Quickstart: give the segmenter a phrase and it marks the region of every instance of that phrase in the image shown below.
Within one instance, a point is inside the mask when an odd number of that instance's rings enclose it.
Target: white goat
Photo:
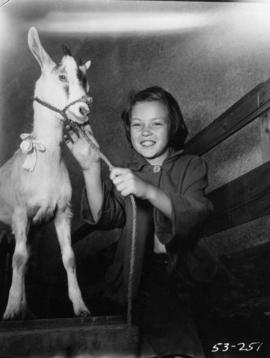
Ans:
[[[34,100],[34,121],[32,134],[21,135],[23,140],[20,149],[0,169],[0,221],[11,225],[16,240],[12,263],[13,271],[7,306],[3,318],[8,319],[23,317],[27,309],[24,280],[26,265],[29,256],[27,248],[27,236],[30,225],[53,217],[60,246],[63,263],[67,273],[69,298],[72,302],[75,315],[80,316],[88,315],[89,312],[82,298],[76,275],[75,259],[71,244],[70,231],[71,211],[70,207],[71,193],[71,186],[69,176],[65,165],[62,159],[60,145],[63,135],[63,124],[66,119],[81,124],[86,122],[91,98],[86,95],[89,89],[86,77],[86,72],[92,63],[88,61],[83,65],[78,66],[67,48],[60,64],[56,65],[41,45],[37,30],[32,27],[28,33],[28,46],[41,67],[41,77],[36,81]]]

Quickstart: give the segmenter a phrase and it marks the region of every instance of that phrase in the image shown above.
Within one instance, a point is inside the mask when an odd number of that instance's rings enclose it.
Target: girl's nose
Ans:
[[[146,136],[151,135],[151,128],[150,130],[149,126],[144,126],[142,132],[142,134]]]

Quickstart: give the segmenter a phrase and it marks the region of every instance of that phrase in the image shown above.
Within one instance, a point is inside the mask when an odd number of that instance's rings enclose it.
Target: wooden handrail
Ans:
[[[209,125],[187,142],[185,146],[185,152],[190,154],[203,155],[236,132],[263,114],[270,109],[270,79],[258,85],[246,95],[243,97]]]
[[[208,196],[214,205],[215,209],[205,226],[203,236],[209,236],[215,233],[237,226],[270,214],[270,161],[266,163],[213,191]]]

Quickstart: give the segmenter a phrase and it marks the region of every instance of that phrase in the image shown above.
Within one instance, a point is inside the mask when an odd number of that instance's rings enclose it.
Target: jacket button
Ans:
[[[162,167],[158,165],[154,165],[153,168],[153,172],[156,173],[160,172],[161,168]]]

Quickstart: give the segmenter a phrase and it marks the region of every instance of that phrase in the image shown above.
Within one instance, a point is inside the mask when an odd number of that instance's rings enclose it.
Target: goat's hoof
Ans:
[[[75,315],[82,318],[86,318],[90,316],[91,316],[91,314],[89,310],[87,309],[83,309],[79,311],[78,314]]]
[[[16,304],[12,302],[8,302],[10,303],[8,304],[3,315],[3,320],[14,320],[21,319],[23,308],[21,305]]]
[[[28,307],[23,307],[19,309],[11,309],[7,308],[3,316],[3,320],[24,320],[37,318],[35,316],[32,312]]]
[[[22,315],[20,311],[14,311],[6,310],[3,316],[3,320],[17,320],[21,319]]]

